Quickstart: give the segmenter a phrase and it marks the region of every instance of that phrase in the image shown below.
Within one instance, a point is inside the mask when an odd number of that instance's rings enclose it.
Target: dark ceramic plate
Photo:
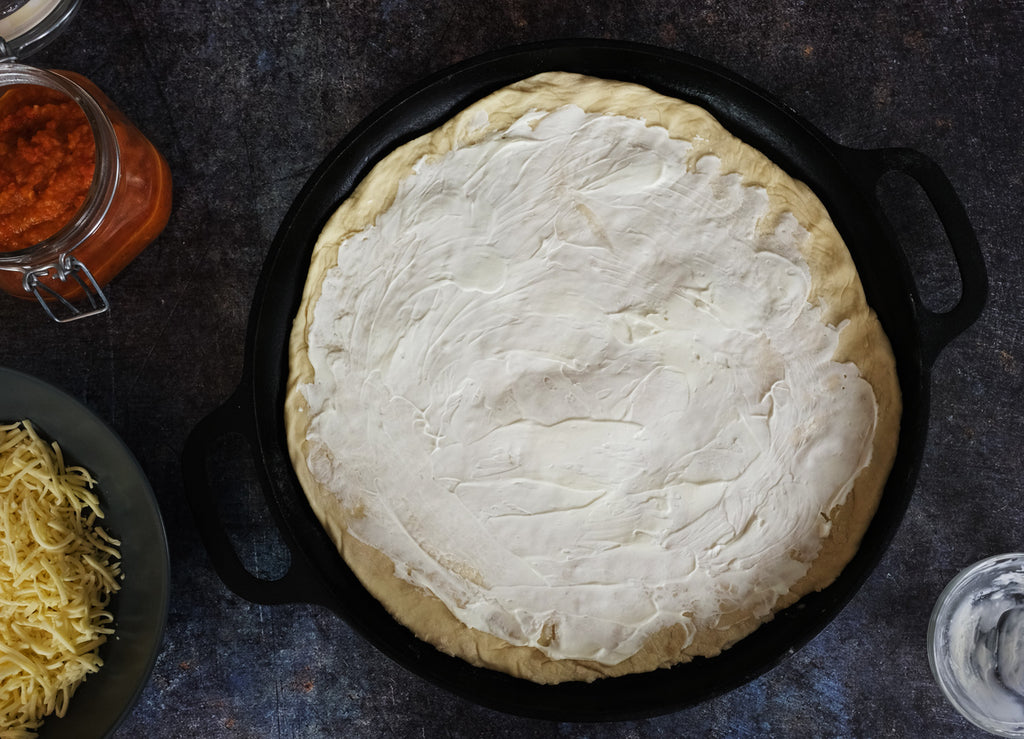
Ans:
[[[98,481],[96,489],[106,516],[105,528],[121,541],[123,584],[112,604],[116,632],[100,650],[105,665],[78,687],[64,718],[47,718],[39,733],[41,739],[103,737],[113,732],[134,705],[153,668],[163,636],[169,597],[169,558],[163,522],[152,489],[136,459],[116,434],[102,421],[74,398],[36,378],[0,367],[0,421],[5,423],[29,419],[44,438],[58,442],[69,462],[86,467]]]

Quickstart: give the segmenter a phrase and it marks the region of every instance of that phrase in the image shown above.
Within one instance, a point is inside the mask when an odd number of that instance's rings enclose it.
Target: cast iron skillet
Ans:
[[[203,540],[222,579],[238,595],[258,603],[310,602],[329,606],[384,653],[422,677],[478,703],[510,713],[557,720],[613,720],[648,716],[679,709],[736,687],[756,677],[810,639],[834,617],[871,572],[894,533],[911,495],[928,428],[929,371],[940,349],[977,319],[986,298],[986,276],[976,238],[953,188],[938,167],[922,155],[906,149],[853,150],[834,143],[757,87],[714,65],[687,55],[629,43],[588,40],[542,43],[476,57],[432,77],[383,106],[344,139],[315,172],[287,214],[266,260],[251,312],[242,380],[232,397],[198,425],[188,439],[183,459],[187,493]],[[287,373],[288,334],[300,300],[312,248],[325,221],[374,163],[398,145],[436,127],[471,102],[515,80],[553,69],[639,83],[708,108],[731,132],[763,151],[792,175],[810,185],[829,209],[857,264],[868,296],[894,346],[904,406],[898,454],[879,508],[857,554],[833,585],[804,599],[719,656],[659,671],[583,684],[543,686],[471,665],[436,651],[394,621],[354,578],[309,508],[288,459],[282,411]],[[243,567],[218,517],[206,467],[215,442],[232,433],[247,438],[269,508],[291,553],[290,569],[278,580],[256,578]],[[960,301],[950,311],[936,314],[923,306],[905,258],[874,194],[879,177],[892,170],[908,174],[920,185],[934,208],[955,255],[962,286]]]

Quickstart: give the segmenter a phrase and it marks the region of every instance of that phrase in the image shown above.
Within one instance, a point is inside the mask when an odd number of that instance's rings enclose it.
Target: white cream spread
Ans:
[[[322,285],[309,333],[309,358],[316,380],[302,389],[309,405],[309,470],[343,502],[351,535],[389,556],[399,577],[434,592],[464,624],[515,644],[535,646],[549,656],[615,664],[635,653],[651,635],[677,623],[687,630],[716,627],[722,615],[742,611],[760,618],[804,575],[828,532],[828,513],[843,500],[869,459],[876,415],[874,394],[853,365],[832,362],[841,328],[823,324],[820,307],[808,302],[812,276],[799,248],[808,235],[790,214],[771,220],[768,197],[707,155],[690,164],[691,145],[630,117],[591,114],[569,107],[526,115],[508,129],[419,164],[375,223],[347,240]]]

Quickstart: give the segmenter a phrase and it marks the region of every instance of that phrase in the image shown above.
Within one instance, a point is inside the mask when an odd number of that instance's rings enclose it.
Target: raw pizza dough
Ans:
[[[799,598],[832,582],[855,552],[876,507],[895,454],[901,408],[894,361],[888,341],[866,301],[853,261],[822,204],[807,187],[726,131],[703,109],[636,85],[555,72],[538,75],[495,92],[380,161],[329,221],[316,246],[290,343],[290,374],[285,411],[290,454],[311,506],[361,583],[403,624],[438,649],[479,665],[543,683],[584,681],[665,667],[726,649]],[[677,174],[693,179],[703,212],[686,243],[708,241],[723,258],[704,270],[671,261],[673,249],[651,246],[658,263],[635,265],[624,286],[599,270],[610,253],[616,270],[646,248],[644,229],[611,218],[632,195]],[[522,253],[518,217],[489,213],[492,195],[474,195],[488,187],[513,191],[534,164],[518,147],[564,135],[565,168],[597,166],[627,151],[581,195],[563,182],[529,208],[568,197],[542,241]],[[804,401],[810,420],[793,420],[775,468],[760,463],[790,399],[815,383]],[[774,328],[729,355],[736,337],[758,333],[757,310],[766,326],[788,311],[802,315],[799,341]],[[640,366],[646,396],[636,389],[592,384],[627,367]],[[655,465],[673,467],[642,501],[625,481],[651,476]],[[479,234],[459,219],[500,218],[483,246],[454,237]],[[723,478],[755,475],[780,478],[778,491],[748,490]],[[825,492],[809,490],[822,461],[845,460]],[[801,299],[775,305],[757,269]],[[677,454],[661,423],[675,408],[693,416],[673,419],[681,439]],[[669,357],[690,333],[709,356]],[[807,358],[785,342],[826,347],[832,357]],[[580,261],[569,264],[562,238],[571,226]],[[500,340],[529,347],[494,345],[472,332],[479,323]],[[495,422],[496,407],[512,397],[513,420]],[[600,491],[577,506],[588,514],[572,518],[573,500],[585,489]],[[590,131],[579,154],[572,153],[574,130]],[[603,187],[615,192],[607,213],[597,207]],[[565,319],[590,320],[582,340]],[[689,586],[677,570],[680,560],[695,574]],[[533,302],[516,304],[515,292],[530,288]],[[535,343],[541,331],[560,364]],[[670,326],[709,317],[708,327]],[[585,395],[591,404],[584,414],[571,405]],[[443,349],[446,364],[423,369]],[[658,532],[664,520],[684,533]],[[625,519],[632,531],[607,532]],[[782,366],[762,370],[764,356]],[[750,270],[734,254],[750,254]],[[802,496],[819,502],[789,506]],[[700,244],[680,251],[700,255]]]

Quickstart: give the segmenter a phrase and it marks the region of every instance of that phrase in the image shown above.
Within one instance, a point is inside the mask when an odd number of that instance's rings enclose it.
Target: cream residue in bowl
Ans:
[[[946,588],[936,604],[929,630],[929,657],[933,673],[950,702],[967,718],[985,730],[1007,736],[1024,736],[1024,554],[992,556],[963,571]]]

